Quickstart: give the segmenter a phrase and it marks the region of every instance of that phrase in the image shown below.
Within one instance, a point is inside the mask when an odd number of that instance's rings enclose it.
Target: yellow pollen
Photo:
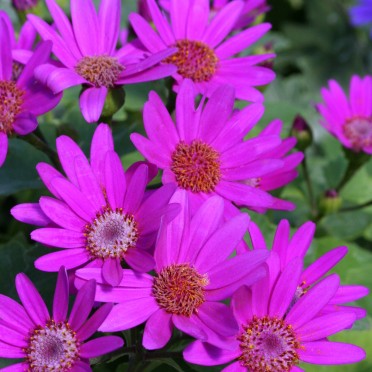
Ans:
[[[106,55],[101,55],[99,56],[87,56],[82,58],[75,67],[76,72],[85,79],[89,82],[96,87],[105,87],[110,88],[114,87],[116,81],[119,77],[120,73],[124,70],[124,66],[120,64],[116,58]]]
[[[5,132],[3,133],[10,134],[13,130],[13,124],[15,120],[17,115],[21,112],[21,108],[23,103],[23,97],[25,92],[18,87],[17,87],[16,83],[12,81],[0,80],[0,132]]]
[[[178,185],[182,188],[190,190],[193,192],[212,192],[221,179],[220,162],[220,154],[209,145],[198,140],[195,140],[189,145],[182,141],[177,146],[171,157],[172,161],[171,170],[175,175]]]
[[[202,42],[184,39],[180,40],[177,40],[175,46],[179,50],[171,56],[166,58],[164,62],[176,65],[178,69],[178,73],[185,78],[189,78],[196,82],[205,82],[211,80],[215,73],[218,65],[218,58],[213,50],[206,44]]]
[[[188,264],[173,264],[162,269],[162,270],[154,280],[152,291],[155,298],[160,307],[164,308],[168,313],[187,316],[190,317],[195,313],[197,313],[199,306],[205,302],[204,289],[209,283],[207,276],[199,274],[196,269]]]

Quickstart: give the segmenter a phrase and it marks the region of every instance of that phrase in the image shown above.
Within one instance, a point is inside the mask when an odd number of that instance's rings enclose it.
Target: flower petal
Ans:
[[[117,336],[103,336],[105,337],[100,337],[83,344],[81,346],[79,355],[84,358],[94,358],[105,354],[113,351],[122,347],[124,343],[123,339]]]
[[[90,87],[83,91],[80,97],[79,103],[80,105],[80,109],[85,120],[89,123],[97,122],[100,117],[102,113],[108,90],[105,86],[97,88],[98,87]]]
[[[69,302],[69,283],[66,270],[62,265],[59,271],[54,295],[53,304],[53,319],[57,322],[61,322],[66,320]]]
[[[158,309],[155,313],[151,315],[146,324],[144,332],[142,344],[148,350],[159,349],[165,346],[170,339],[172,335],[172,331],[173,327],[171,314],[168,313],[162,309]]]

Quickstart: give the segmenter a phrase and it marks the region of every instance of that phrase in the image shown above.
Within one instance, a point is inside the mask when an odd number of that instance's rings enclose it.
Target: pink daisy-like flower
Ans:
[[[228,372],[264,372],[269,371],[282,372],[286,371],[295,372],[304,371],[297,365],[301,362],[316,364],[344,364],[358,362],[365,358],[365,351],[356,345],[328,341],[327,337],[352,326],[356,319],[355,314],[348,312],[339,311],[323,315],[321,311],[335,295],[339,287],[339,277],[335,274],[330,275],[316,284],[295,303],[293,301],[302,272],[302,259],[298,257],[291,260],[277,276],[275,272],[278,268],[274,261],[268,261],[268,275],[250,288],[243,286],[233,295],[232,306],[235,317],[239,325],[239,330],[234,337],[231,337],[224,348],[197,341],[188,346],[184,352],[184,357],[188,362],[204,365],[216,365],[234,362],[221,371]]]
[[[27,16],[43,39],[53,41],[53,52],[64,66],[58,67],[49,64],[43,65],[35,72],[37,78],[48,86],[56,93],[61,92],[70,87],[82,84],[85,88],[80,97],[80,106],[82,114],[87,122],[94,122],[98,120],[102,112],[107,94],[109,89],[126,84],[131,84],[159,79],[170,75],[175,71],[174,66],[158,63],[176,51],[165,47],[155,54],[151,53],[148,58],[144,58],[144,52],[135,49],[132,45],[128,44],[116,51],[120,28],[121,0],[102,0],[97,14],[92,0],[71,1],[71,9],[72,25],[62,10],[54,0],[45,0],[55,24],[56,29],[50,26],[46,22],[34,15]]]
[[[155,263],[151,253],[156,237],[162,214],[176,210],[168,203],[175,189],[175,185],[169,184],[153,192],[149,195],[145,194],[146,186],[154,171],[145,164],[135,164],[125,174],[119,156],[113,151],[113,137],[107,124],[101,124],[97,127],[92,141],[90,163],[76,143],[66,136],[62,136],[57,139],[57,149],[62,166],[69,180],[47,164],[41,163],[36,166],[40,176],[49,190],[56,198],[41,197],[38,204],[22,204],[13,208],[11,212],[14,217],[21,221],[45,227],[32,231],[31,238],[46,245],[65,249],[58,252],[48,254],[36,260],[35,265],[38,269],[45,271],[58,271],[61,260],[68,270],[83,265],[87,265],[101,268],[104,280],[112,285],[120,283],[122,276],[121,262],[125,261],[129,266],[138,271],[145,272],[152,270]]]
[[[170,6],[170,24],[161,12],[154,0],[148,0],[149,9],[157,32],[139,14],[132,14],[128,17],[134,29],[141,42],[150,52],[155,53],[167,47],[177,47],[179,51],[163,61],[177,66],[177,71],[173,76],[178,85],[186,78],[193,80],[198,92],[210,96],[217,87],[227,84],[233,85],[238,99],[256,102],[263,101],[263,94],[253,87],[267,84],[273,80],[275,76],[273,70],[256,65],[275,56],[271,54],[241,57],[232,57],[247,48],[264,35],[270,28],[270,24],[263,24],[253,27],[225,40],[228,35],[233,28],[244,7],[244,2],[236,0],[223,7],[213,19],[209,21],[210,8],[209,0],[188,0],[180,1],[172,0]]]
[[[231,254],[243,237],[249,222],[249,217],[245,214],[241,214],[223,223],[223,200],[217,196],[211,198],[204,203],[191,219],[190,217],[187,193],[181,190],[176,192],[170,201],[181,204],[181,213],[170,222],[163,219],[155,251],[156,270],[155,277],[145,274],[137,274],[130,270],[124,270],[123,280],[117,287],[110,289],[103,283],[98,269],[77,269],[75,283],[78,287],[87,280],[95,278],[98,283],[96,301],[118,303],[99,329],[103,331],[117,331],[132,328],[146,321],[143,339],[143,346],[148,349],[157,349],[165,346],[171,337],[173,326],[198,339],[206,340],[216,345],[224,345],[226,337],[237,333],[237,325],[232,316],[231,310],[220,301],[227,298],[242,285],[251,285],[265,274],[262,264],[269,255],[265,250],[251,252],[228,259]]]
[[[123,346],[124,342],[119,336],[106,336],[87,341],[97,330],[112,309],[112,304],[106,304],[101,307],[88,319],[94,304],[95,289],[96,285],[94,280],[87,282],[78,292],[69,317],[67,318],[69,299],[68,280],[65,268],[61,267],[59,271],[53,303],[53,313],[51,317],[41,296],[29,278],[23,273],[18,274],[16,278],[16,288],[22,305],[8,297],[0,294],[0,356],[4,358],[24,358],[24,361],[1,369],[3,371],[15,372],[28,371],[61,371],[66,372],[91,371],[89,364],[89,358],[94,358],[113,351]]]
[[[283,166],[279,169],[266,174],[261,177],[249,178],[244,181],[247,185],[261,189],[265,191],[270,191],[284,186],[294,180],[298,175],[296,168],[301,162],[304,156],[302,152],[298,152],[287,155],[289,151],[293,150],[296,144],[296,139],[292,137],[283,140],[277,147],[263,155],[262,154],[262,159],[279,159],[283,161]],[[283,123],[281,120],[277,119],[271,122],[259,135],[264,137],[273,135],[280,136],[282,131]]]
[[[13,80],[12,38],[11,33],[3,16],[0,19],[0,167],[3,164],[6,158],[8,147],[8,136],[14,133],[21,135],[25,135],[35,130],[38,124],[36,117],[45,113],[53,109],[61,99],[61,95],[55,95],[47,88],[36,82],[33,75],[36,67],[48,60],[51,50],[51,42],[40,43],[28,62],[24,67],[17,80]]]
[[[351,80],[349,101],[338,83],[333,80],[329,81],[329,89],[322,88],[321,92],[324,102],[317,105],[317,109],[322,116],[321,124],[346,147],[358,152],[363,151],[368,154],[372,154],[372,77],[368,76],[361,78],[354,75]]]
[[[275,282],[275,276],[285,269],[289,262],[296,257],[304,258],[310,247],[314,236],[316,225],[312,222],[308,222],[299,227],[290,239],[290,226],[288,220],[282,220],[279,224],[272,244],[271,255],[272,264],[277,266],[272,275]],[[299,300],[307,291],[342,260],[347,253],[347,247],[342,246],[333,249],[319,258],[302,272],[298,284],[294,300],[295,301]],[[355,285],[340,285],[334,296],[322,310],[323,314],[337,311],[348,312],[353,312],[358,320],[366,316],[366,310],[359,307],[351,306],[345,306],[344,303],[353,302],[368,295],[369,291],[367,287]],[[253,249],[268,249],[264,238],[257,225],[252,221],[249,226],[249,232]]]
[[[131,135],[131,140],[142,155],[149,161],[163,170],[163,183],[177,183],[179,187],[186,190],[193,205],[199,205],[204,200],[215,194],[235,203],[249,208],[278,209],[290,210],[294,207],[292,203],[275,198],[263,190],[245,183],[246,179],[259,178],[281,169],[285,163],[274,154],[271,158],[266,158],[267,153],[277,148],[282,143],[279,135],[264,135],[245,141],[244,138],[262,115],[264,110],[262,104],[253,104],[240,111],[234,111],[235,96],[233,88],[227,86],[219,87],[204,106],[204,99],[196,110],[194,85],[188,78],[181,85],[176,104],[175,126],[161,99],[152,91],[149,96],[149,100],[144,107],[144,126],[149,139],[135,133]]]

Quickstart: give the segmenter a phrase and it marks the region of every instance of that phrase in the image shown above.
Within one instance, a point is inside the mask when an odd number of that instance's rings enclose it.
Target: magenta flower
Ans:
[[[71,10],[72,24],[54,0],[45,0],[57,28],[50,27],[46,22],[34,15],[28,15],[29,19],[40,34],[43,39],[53,41],[53,52],[64,66],[58,67],[47,63],[36,70],[36,77],[57,93],[61,92],[70,87],[82,84],[85,88],[80,97],[80,109],[86,121],[93,122],[98,120],[102,112],[107,94],[109,89],[126,84],[130,84],[159,79],[171,75],[174,71],[174,67],[165,64],[157,65],[163,59],[174,53],[175,49],[164,48],[155,54],[151,53],[148,58],[144,58],[144,52],[136,50],[129,43],[119,50],[116,50],[120,29],[121,0],[102,0],[98,14],[95,10],[93,0],[71,1]]]
[[[48,254],[36,260],[35,265],[38,269],[49,272],[58,271],[62,261],[68,270],[83,265],[99,267],[105,281],[113,285],[120,283],[122,276],[121,262],[125,261],[129,266],[138,271],[145,272],[152,270],[155,263],[151,253],[160,223],[162,214],[174,211],[174,206],[167,204],[176,187],[170,183],[148,195],[144,194],[146,186],[154,171],[145,164],[135,164],[125,174],[119,157],[113,150],[113,137],[107,124],[100,124],[96,130],[92,141],[90,165],[80,148],[68,136],[62,136],[57,139],[57,149],[62,166],[69,180],[47,164],[41,163],[36,166],[40,176],[49,190],[56,198],[41,197],[38,204],[22,204],[13,208],[11,212],[13,216],[21,221],[45,227],[33,231],[30,238],[49,246],[63,248],[61,251]]]
[[[178,70],[173,76],[178,85],[186,78],[193,80],[196,86],[197,92],[210,96],[217,87],[227,84],[233,85],[238,99],[256,102],[263,102],[263,94],[253,87],[267,84],[273,80],[275,75],[271,69],[256,65],[275,56],[271,54],[241,57],[232,57],[251,45],[263,36],[270,28],[270,24],[263,24],[252,27],[230,38],[226,38],[232,30],[244,7],[244,3],[239,0],[234,1],[223,7],[213,19],[209,21],[210,8],[209,0],[185,0],[181,2],[175,0],[171,0],[170,9],[170,24],[166,19],[154,0],[148,0],[149,9],[157,32],[138,14],[132,14],[128,17],[134,29],[141,42],[150,52],[155,53],[160,51],[167,47],[178,47],[178,52],[164,60],[164,62],[176,65]]]
[[[316,225],[312,222],[308,222],[299,227],[290,239],[290,226],[288,220],[281,220],[276,231],[271,251],[271,266],[270,270],[277,275],[284,270],[287,265],[296,257],[304,258],[311,245],[315,231]],[[298,301],[312,286],[318,282],[331,270],[340,262],[347,253],[347,247],[343,246],[332,249],[326,253],[305,269],[303,271],[300,277],[295,296],[294,301]],[[369,291],[367,287],[355,285],[340,285],[332,299],[322,308],[322,314],[330,313],[337,311],[354,313],[358,320],[366,316],[366,310],[359,307],[351,306],[345,306],[345,303],[353,302],[368,295]],[[257,225],[252,221],[249,226],[249,232],[253,249],[259,250],[263,249],[268,250],[265,240]]]
[[[45,304],[38,291],[28,277],[22,273],[18,274],[16,278],[16,288],[22,305],[8,297],[0,294],[0,357],[5,358],[25,358],[23,362],[2,368],[2,371],[69,371],[73,372],[84,371],[91,371],[89,364],[89,358],[94,358],[113,351],[123,346],[124,342],[119,336],[106,336],[87,341],[97,330],[112,309],[112,304],[106,304],[99,308],[91,317],[87,319],[93,308],[96,284],[94,280],[87,282],[78,292],[69,317],[67,318],[69,299],[68,280],[65,268],[61,267],[59,271],[53,303],[53,313],[51,317]]]
[[[143,339],[143,346],[148,349],[157,349],[165,346],[171,336],[173,326],[196,338],[205,340],[216,345],[224,345],[226,337],[236,333],[237,325],[229,308],[218,301],[228,298],[242,284],[251,285],[265,274],[262,264],[268,256],[268,252],[262,251],[251,252],[228,259],[231,254],[243,237],[249,222],[249,217],[242,213],[227,222],[223,222],[223,201],[218,195],[205,202],[191,219],[190,217],[187,193],[181,190],[176,192],[171,201],[182,205],[181,212],[171,221],[163,219],[155,251],[156,271],[155,277],[145,274],[137,274],[130,270],[124,270],[123,280],[117,287],[110,289],[103,283],[98,269],[77,269],[75,284],[79,287],[87,280],[94,278],[98,281],[96,300],[102,302],[113,301],[117,304],[99,330],[106,331],[115,331],[129,329],[146,321]]]
[[[264,110],[262,104],[253,104],[238,112],[234,110],[235,94],[230,86],[219,87],[204,106],[205,99],[195,110],[195,95],[193,83],[188,79],[183,82],[177,97],[175,126],[162,101],[154,92],[150,93],[149,99],[144,108],[144,124],[148,139],[139,134],[132,134],[131,139],[138,150],[146,159],[163,170],[163,183],[177,183],[179,187],[188,191],[191,204],[198,206],[204,200],[215,194],[235,203],[249,208],[280,209],[289,210],[294,208],[292,203],[275,198],[259,188],[245,184],[245,180],[264,176],[282,168],[285,163],[274,154],[270,159],[265,156],[269,152],[276,149],[281,143],[280,135],[264,135],[245,141],[244,138],[262,115]]]
[[[36,67],[46,61],[49,57],[51,49],[51,42],[40,43],[31,58],[25,66],[16,81],[13,78],[12,37],[8,25],[3,16],[0,16],[0,120],[0,166],[2,166],[6,158],[8,147],[8,136],[14,133],[21,135],[25,135],[35,130],[38,124],[36,117],[45,113],[53,109],[60,102],[61,95],[55,95],[48,89],[35,81],[33,74]]]
[[[297,366],[301,362],[316,364],[342,364],[358,362],[365,358],[364,350],[355,345],[328,341],[327,337],[350,327],[355,321],[355,314],[341,311],[330,313],[326,315],[319,315],[324,307],[335,295],[339,286],[339,279],[336,274],[332,274],[316,284],[297,301],[293,305],[293,301],[302,272],[302,259],[298,257],[287,264],[281,273],[277,274],[275,280],[275,265],[271,267],[271,260],[268,264],[269,275],[255,284],[250,289],[243,286],[233,295],[232,306],[236,320],[239,324],[239,330],[234,337],[231,337],[224,348],[197,341],[188,346],[184,352],[184,357],[188,362],[204,365],[216,365],[234,362],[221,371],[235,372],[254,371],[258,372],[275,371],[284,371],[299,372],[304,370]]]
[[[280,169],[274,170],[260,177],[255,177],[244,180],[245,184],[261,189],[265,191],[270,191],[284,186],[294,180],[298,175],[296,168],[301,162],[304,156],[301,152],[292,153],[287,155],[289,151],[293,150],[296,144],[296,139],[292,137],[284,140],[276,147],[262,156],[262,159],[279,159],[283,161],[283,165]],[[282,131],[283,124],[281,120],[276,119],[271,122],[260,134],[259,136],[270,136],[274,135],[279,136]]]
[[[321,92],[324,102],[317,105],[318,110],[322,116],[321,124],[346,147],[358,152],[362,151],[372,155],[372,77],[368,76],[361,78],[355,75],[351,78],[350,93],[350,98],[348,99],[339,84],[333,80],[329,81],[329,89],[323,88]]]

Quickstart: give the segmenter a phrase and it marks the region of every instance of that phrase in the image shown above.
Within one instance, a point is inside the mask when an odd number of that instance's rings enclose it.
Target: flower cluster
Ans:
[[[19,221],[37,227],[31,233],[32,240],[55,251],[38,257],[34,264],[39,271],[58,273],[51,316],[39,293],[28,277],[21,272],[16,278],[16,288],[22,304],[0,294],[0,357],[24,359],[4,369],[11,371],[91,371],[89,360],[116,350],[116,359],[140,352],[145,361],[146,351],[167,347],[176,328],[190,341],[182,351],[184,361],[205,366],[229,364],[223,371],[277,372],[302,371],[299,363],[328,364],[356,363],[366,358],[364,350],[356,345],[331,341],[328,337],[351,327],[367,314],[363,308],[348,304],[368,295],[368,288],[357,285],[342,285],[337,274],[328,274],[347,253],[345,246],[332,249],[305,268],[305,258],[314,237],[315,222],[303,223],[291,237],[289,221],[280,220],[271,248],[251,215],[271,210],[292,211],[295,203],[270,194],[294,180],[305,154],[295,151],[296,138],[281,138],[283,123],[277,118],[262,129],[259,124],[265,110],[263,93],[257,87],[270,83],[276,75],[264,64],[273,54],[247,54],[247,48],[264,36],[271,27],[268,23],[251,24],[269,9],[265,0],[185,0],[139,1],[139,13],[129,14],[130,30],[120,30],[121,0],[100,0],[98,10],[92,0],[70,1],[71,19],[54,0],[45,0],[53,25],[30,13],[17,39],[9,15],[0,11],[0,166],[5,162],[9,135],[27,135],[38,128],[37,117],[50,111],[59,104],[64,90],[74,86],[82,87],[79,99],[81,114],[88,123],[96,123],[88,157],[76,142],[65,134],[57,137],[54,167],[45,162],[38,163],[36,169],[49,195],[42,194],[38,201],[19,204],[11,208],[11,215]],[[351,151],[372,154],[372,78],[353,76],[349,102],[338,83],[333,80],[322,91],[323,101],[316,106],[323,118],[322,124]],[[124,169],[119,153],[115,151],[112,118],[124,102],[125,85],[164,79],[170,80],[167,105],[162,100],[162,94],[151,91],[143,108],[143,128],[129,136],[132,144],[144,158]],[[132,336],[125,339],[116,335],[107,335],[88,341],[97,331],[109,333],[130,330],[144,323],[141,340]],[[37,2],[15,2],[14,6],[21,11]],[[77,296],[68,317],[69,292]]]

